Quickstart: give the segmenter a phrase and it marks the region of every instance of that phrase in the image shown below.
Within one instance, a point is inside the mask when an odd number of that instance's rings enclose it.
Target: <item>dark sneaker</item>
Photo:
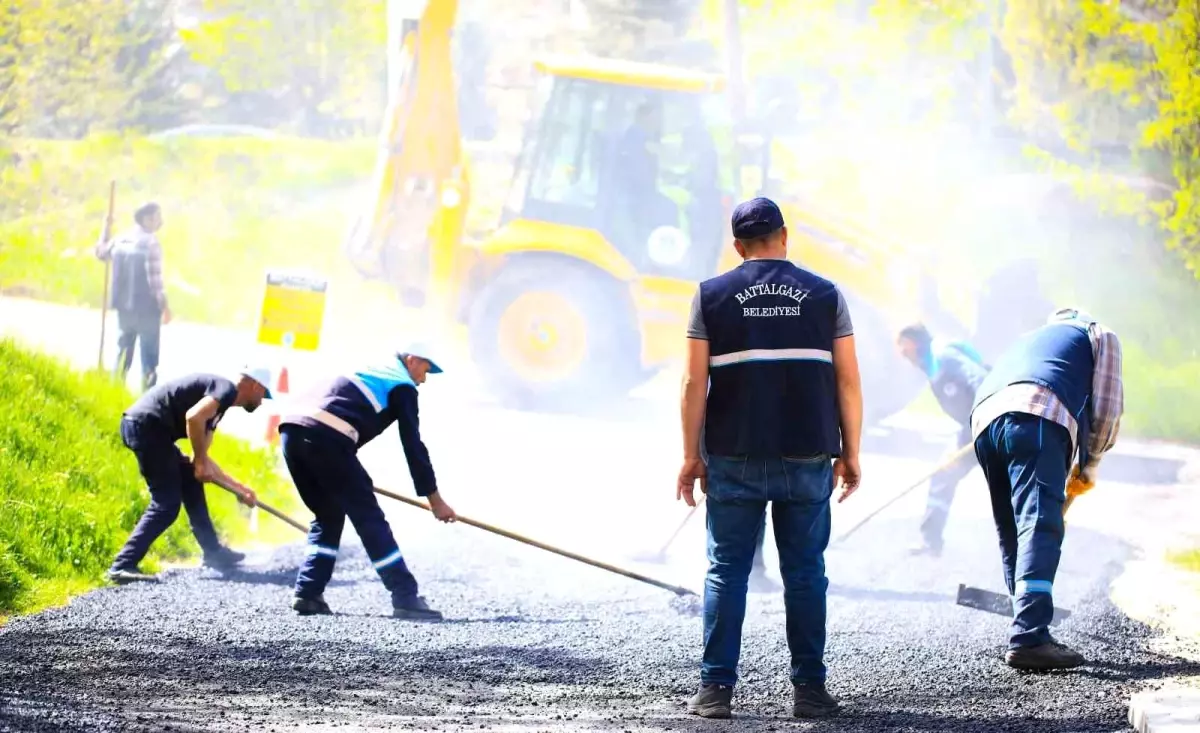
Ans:
[[[1066,646],[1054,641],[1045,644],[1008,650],[1005,655],[1005,662],[1011,667],[1024,670],[1046,670],[1075,668],[1084,664],[1085,660],[1082,655]]]
[[[731,717],[733,687],[728,685],[708,684],[702,684],[698,692],[687,701],[687,709],[690,714],[712,719],[727,719]]]
[[[827,692],[823,683],[803,683],[794,685],[793,708],[793,717],[800,718],[816,718],[829,716],[835,714],[839,708],[839,702]]]
[[[443,613],[428,606],[423,597],[415,597],[401,601],[393,600],[393,618],[417,621],[443,621]]]
[[[752,572],[748,580],[748,588],[750,592],[757,593],[770,593],[777,592],[782,590],[782,586],[766,575],[764,571],[757,570]]]
[[[219,570],[227,570],[232,569],[239,565],[245,558],[245,554],[222,546],[220,549],[212,552],[204,553],[203,560],[203,564],[208,567]]]
[[[157,576],[143,573],[135,568],[133,569],[110,569],[106,574],[106,578],[111,582],[121,585],[137,582],[158,582]]]
[[[302,616],[311,615],[328,615],[333,613],[327,603],[323,599],[323,595],[313,599],[305,598],[295,597],[292,603],[292,609]]]

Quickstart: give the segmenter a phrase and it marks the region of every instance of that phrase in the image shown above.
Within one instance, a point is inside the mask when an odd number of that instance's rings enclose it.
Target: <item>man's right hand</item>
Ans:
[[[162,324],[169,324],[173,317],[169,307],[164,307],[162,313]]]
[[[193,469],[195,478],[201,482],[210,482],[216,477],[215,465],[209,458],[193,458]]]
[[[436,519],[442,522],[449,523],[456,521],[457,516],[454,510],[441,498],[439,493],[436,492],[428,497],[430,507]]]
[[[857,490],[861,477],[858,455],[844,455],[834,461],[833,470],[835,481],[835,488],[841,487],[841,492],[837,501],[841,503]]]

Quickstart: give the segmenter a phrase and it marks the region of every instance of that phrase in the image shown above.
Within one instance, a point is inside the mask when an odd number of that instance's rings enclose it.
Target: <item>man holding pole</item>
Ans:
[[[224,570],[237,565],[245,556],[221,545],[209,515],[202,483],[214,482],[236,493],[244,504],[254,506],[256,499],[254,492],[227,475],[208,453],[213,434],[227,410],[236,406],[253,413],[264,399],[271,399],[269,370],[261,368],[242,369],[235,381],[213,374],[192,374],[153,387],[140,397],[123,415],[120,427],[123,443],[134,454],[151,495],[151,502],[108,571],[108,578],[115,583],[154,580],[153,576],[140,573],[138,566],[152,544],[177,518],[181,505],[186,509],[193,533],[202,549],[205,565]],[[190,441],[193,455],[190,461],[174,444],[185,437]]]
[[[170,322],[171,316],[163,284],[162,249],[156,235],[162,224],[161,208],[151,201],[135,211],[133,227],[112,240],[103,239],[95,246],[95,254],[100,260],[112,262],[111,300],[103,306],[113,308],[118,312],[119,338],[115,373],[123,383],[132,363],[134,346],[140,341],[143,391],[156,385],[161,325]]]
[[[426,347],[415,346],[360,371],[337,377],[300,401],[300,409],[282,419],[279,430],[284,458],[293,481],[304,503],[315,514],[309,531],[308,554],[298,574],[292,608],[302,615],[332,613],[322,594],[332,575],[346,518],[350,520],[391,597],[394,618],[419,621],[441,621],[442,615],[418,595],[418,583],[407,565],[375,496],[373,481],[357,457],[358,450],[396,422],[417,496],[426,498],[435,517],[442,522],[455,522],[456,514],[440,495],[429,454],[420,436],[417,387],[431,374],[443,373]]]
[[[944,413],[959,424],[960,428],[954,451],[964,454],[931,477],[925,513],[920,528],[923,541],[911,549],[911,554],[940,556],[943,548],[943,535],[957,486],[974,468],[975,463],[966,447],[971,441],[970,414],[977,390],[989,371],[979,353],[967,343],[959,341],[941,342],[934,339],[924,324],[916,323],[901,329],[897,339],[897,347],[901,354],[927,377],[932,391]]]
[[[841,502],[858,487],[862,397],[851,322],[845,301],[834,284],[787,261],[787,231],[780,209],[769,199],[759,198],[738,205],[731,220],[735,247],[744,260],[737,269],[701,283],[692,305],[681,407],[685,459],[678,478],[677,495],[693,507],[696,480],[707,494],[708,564],[704,598],[704,645],[699,690],[688,702],[689,713],[712,718],[730,718],[745,610],[748,578],[768,502],[772,504],[772,518],[784,587],[794,717],[819,717],[835,713],[839,704],[826,690],[824,661],[827,580],[823,560],[831,529],[830,501],[837,479],[842,485]]]

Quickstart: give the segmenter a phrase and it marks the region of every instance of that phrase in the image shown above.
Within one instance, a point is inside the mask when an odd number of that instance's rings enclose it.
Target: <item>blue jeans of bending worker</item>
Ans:
[[[194,536],[205,554],[219,550],[221,546],[209,514],[203,484],[195,478],[193,466],[166,433],[164,428],[148,422],[123,418],[120,425],[120,432],[124,445],[135,454],[141,474],[147,483],[151,498],[150,503],[111,566],[113,570],[133,570],[145,556],[153,542],[171,526],[178,516],[181,505],[186,509]]]
[[[830,498],[833,488],[832,464],[828,457],[764,459],[710,456],[708,462],[707,520],[709,569],[705,579],[702,683],[734,685],[736,681],[747,592],[747,582],[767,504],[771,503],[773,527],[784,588],[787,639],[791,655],[791,678],[794,683],[823,682],[827,671],[823,662],[825,641],[827,581],[823,556],[831,535]]]
[[[975,443],[976,456],[987,478],[1000,545],[1005,581],[1013,602],[1014,612],[1009,649],[1038,646],[1051,641],[1049,625],[1053,619],[1053,583],[1059,563],[1064,532],[1063,509],[1071,455],[1070,437],[1066,428],[1043,418],[1023,413],[1008,413],[996,419],[980,434]]]
[[[139,339],[141,343],[140,350],[143,389],[148,389],[156,384],[159,360],[162,313],[157,311],[118,311],[118,352],[115,371],[118,378],[123,382],[132,365],[134,348]]]
[[[324,429],[283,424],[280,430],[282,452],[291,477],[303,501],[314,514],[308,537],[307,555],[299,571],[295,586],[295,596],[313,600],[322,594],[332,575],[345,522],[349,518],[378,574],[396,602],[409,601],[417,595],[418,585],[406,564],[373,491],[373,482],[357,457],[355,447],[349,440]]]
[[[925,512],[920,527],[925,543],[930,547],[938,550],[942,549],[944,531],[958,484],[973,470],[976,463],[968,452],[958,460],[935,474],[931,477]],[[954,451],[959,451],[971,441],[969,429],[964,429],[959,435]]]

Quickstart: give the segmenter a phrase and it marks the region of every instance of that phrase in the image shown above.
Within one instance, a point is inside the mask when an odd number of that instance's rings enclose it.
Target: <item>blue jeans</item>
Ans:
[[[153,542],[175,522],[182,505],[186,510],[194,536],[205,554],[217,551],[221,546],[209,514],[203,484],[195,478],[193,466],[168,436],[165,429],[152,423],[122,418],[120,432],[124,445],[134,454],[151,496],[151,501],[111,566],[112,570],[134,570],[148,552]]]
[[[320,429],[287,424],[280,428],[282,452],[291,477],[304,503],[314,514],[309,533],[306,559],[299,570],[295,586],[295,596],[313,600],[321,595],[332,575],[345,522],[349,518],[384,585],[391,592],[394,603],[406,602],[417,595],[418,583],[407,566],[373,490],[373,482],[356,456],[355,447],[349,440]]]
[[[1014,614],[1009,649],[1036,646],[1052,641],[1048,626],[1053,618],[1053,583],[1059,562],[1064,534],[1063,510],[1066,484],[1071,460],[1071,445],[1068,431],[1058,424],[1030,414],[1008,413],[994,420],[975,441],[976,455],[988,481],[994,518],[999,536],[1005,581],[1013,600]]]
[[[710,456],[708,462],[707,520],[709,569],[705,580],[702,683],[732,685],[736,683],[749,574],[768,501],[772,504],[772,519],[784,587],[787,638],[791,656],[791,678],[794,683],[823,682],[827,671],[823,662],[825,639],[827,582],[823,557],[830,538],[830,499],[833,488],[832,464],[829,457],[768,459]]]

